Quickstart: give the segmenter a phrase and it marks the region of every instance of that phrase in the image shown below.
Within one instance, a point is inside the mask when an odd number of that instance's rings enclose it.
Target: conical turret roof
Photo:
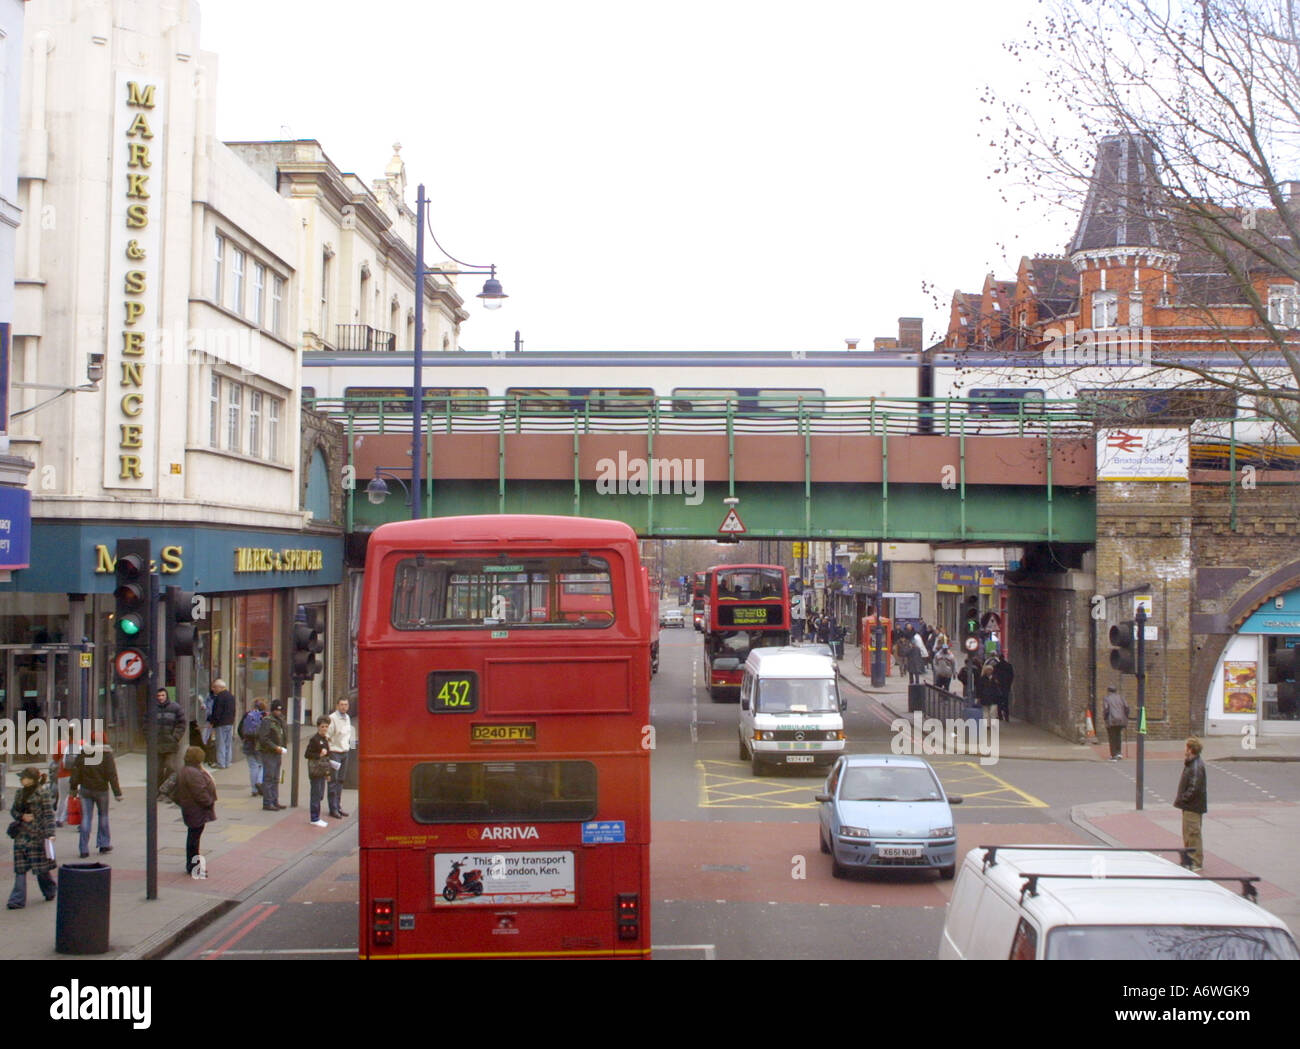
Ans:
[[[1158,177],[1150,145],[1135,135],[1113,135],[1100,140],[1085,205],[1068,251],[1071,256],[1077,252],[1121,248],[1176,250],[1176,239],[1168,219],[1162,211],[1163,188]]]

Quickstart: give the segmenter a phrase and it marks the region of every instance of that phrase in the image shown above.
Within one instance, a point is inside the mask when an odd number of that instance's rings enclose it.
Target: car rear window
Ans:
[[[1300,954],[1293,939],[1284,930],[1268,927],[1127,925],[1123,926],[1081,926],[1063,927],[1052,930],[1047,937],[1046,958],[1060,960],[1146,959],[1155,960],[1299,960]]]

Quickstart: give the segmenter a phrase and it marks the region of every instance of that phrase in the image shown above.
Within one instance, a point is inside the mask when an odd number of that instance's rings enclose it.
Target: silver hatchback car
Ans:
[[[930,765],[923,759],[911,756],[858,754],[841,756],[828,775],[823,793],[815,795],[819,804],[819,835],[821,852],[832,856],[832,875],[842,878],[849,869],[938,869],[942,878],[953,879],[956,866],[956,831],[950,806],[962,803],[962,797],[948,796]]]

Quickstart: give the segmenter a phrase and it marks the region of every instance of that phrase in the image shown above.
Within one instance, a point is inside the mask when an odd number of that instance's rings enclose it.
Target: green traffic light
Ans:
[[[141,633],[141,622],[136,616],[127,616],[122,618],[119,624],[119,628],[122,633],[130,637],[134,637]]]

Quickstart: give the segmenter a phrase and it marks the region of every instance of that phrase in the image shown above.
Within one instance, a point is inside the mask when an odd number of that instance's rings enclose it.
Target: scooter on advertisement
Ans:
[[[478,869],[473,869],[466,872],[462,879],[461,868],[469,861],[467,856],[461,861],[453,861],[442,891],[443,898],[450,903],[463,896],[480,896],[483,891],[482,871]]]

